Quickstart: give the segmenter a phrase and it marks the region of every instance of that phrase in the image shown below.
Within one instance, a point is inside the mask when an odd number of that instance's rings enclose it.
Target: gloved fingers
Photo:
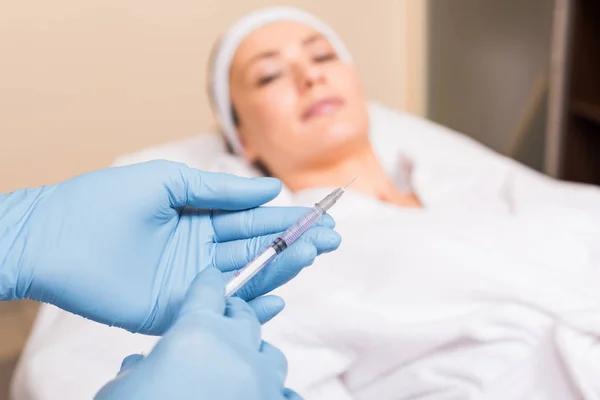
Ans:
[[[312,264],[317,256],[317,251],[314,245],[303,241],[299,240],[279,255],[259,273],[236,292],[235,295],[246,300],[253,299],[271,291],[286,283],[293,278],[304,268]],[[232,278],[236,271],[231,271],[224,274],[227,280]]]
[[[181,164],[172,180],[166,184],[170,197],[170,203],[173,208],[188,206],[199,208],[210,208],[226,210],[242,210],[257,207],[275,198],[281,191],[281,182],[274,178],[244,178],[229,174],[200,171]]]
[[[216,268],[208,267],[199,273],[195,278],[187,291],[185,299],[179,312],[179,318],[185,318],[189,316],[208,313],[214,313],[220,315],[224,314],[226,305],[225,292],[225,283],[223,279],[223,275]]]
[[[138,354],[134,354],[127,356],[122,362],[121,367],[119,373],[119,375],[134,367],[141,361],[145,359],[144,355]]]
[[[223,272],[240,269],[253,259],[281,234],[275,234],[216,244],[214,256],[214,266]],[[338,248],[341,242],[341,238],[339,234],[332,229],[318,226],[313,226],[300,237],[290,248],[283,251],[277,258],[281,258],[295,246],[302,245],[308,247],[312,247],[311,253],[319,254],[332,251]]]
[[[284,396],[286,400],[303,400],[295,391],[291,390],[292,389],[285,388],[284,391]]]
[[[285,303],[281,297],[275,296],[263,296],[248,302],[248,305],[254,310],[255,314],[261,325],[266,323],[280,313],[285,307]]]
[[[269,367],[274,368],[276,372],[279,377],[282,387],[287,375],[288,369],[288,364],[287,360],[285,356],[279,349],[267,342],[262,341],[260,350],[262,355],[264,359],[269,365]]]
[[[245,239],[260,236],[282,232],[295,223],[309,209],[305,207],[261,207],[253,209],[239,212],[223,211],[214,211],[212,222],[216,238],[218,242],[224,242],[241,239]],[[324,214],[314,226],[324,226],[332,229],[336,226],[333,219],[329,214]]]
[[[258,348],[261,342],[261,331],[260,324],[254,311],[246,302],[237,297],[227,298],[227,305],[225,315],[235,321],[235,333],[239,335],[240,340],[242,340],[250,346]]]

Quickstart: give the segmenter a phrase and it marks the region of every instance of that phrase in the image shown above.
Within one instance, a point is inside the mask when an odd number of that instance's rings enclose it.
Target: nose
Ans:
[[[326,75],[324,69],[321,65],[309,62],[302,62],[304,63],[297,64],[295,69],[297,86],[300,93],[304,92],[309,91],[318,85],[322,84],[326,82]]]

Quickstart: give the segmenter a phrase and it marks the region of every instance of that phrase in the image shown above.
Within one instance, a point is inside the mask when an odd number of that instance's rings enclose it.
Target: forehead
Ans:
[[[242,42],[238,48],[232,61],[232,66],[244,62],[258,54],[269,51],[276,51],[286,47],[301,44],[304,39],[319,32],[314,29],[299,22],[287,21],[283,21],[266,25],[259,28],[250,33]]]

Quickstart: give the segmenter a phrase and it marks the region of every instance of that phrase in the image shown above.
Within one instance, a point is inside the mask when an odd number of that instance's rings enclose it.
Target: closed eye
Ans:
[[[257,83],[259,87],[265,86],[266,85],[274,81],[281,76],[281,73],[277,73],[275,74],[267,75],[260,78]]]
[[[320,63],[321,62],[325,62],[337,59],[337,55],[335,52],[331,52],[331,53],[320,54],[314,57],[313,56],[313,61]]]

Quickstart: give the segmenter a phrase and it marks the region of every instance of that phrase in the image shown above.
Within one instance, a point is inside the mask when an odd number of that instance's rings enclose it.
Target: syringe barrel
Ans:
[[[238,271],[230,281],[226,284],[226,297],[230,297],[234,294],[250,280],[264,268],[267,264],[273,260],[278,253],[273,246],[269,246],[264,250],[254,259],[243,268]]]
[[[293,225],[284,232],[280,237],[280,238],[284,240],[287,246],[289,246],[294,242],[305,232],[313,225],[314,225],[325,212],[322,208],[316,205],[310,209]]]

